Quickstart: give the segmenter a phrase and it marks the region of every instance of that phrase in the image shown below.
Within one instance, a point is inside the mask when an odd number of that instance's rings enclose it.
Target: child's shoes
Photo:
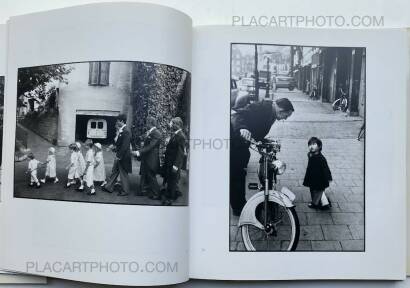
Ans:
[[[87,193],[87,195],[95,196],[96,194],[96,192],[94,188],[92,188],[90,192]]]
[[[75,181],[69,181],[68,183],[67,181],[66,188],[68,188],[72,185],[75,184]]]
[[[318,209],[318,206],[312,203],[309,203],[308,206],[309,208],[314,209]]]

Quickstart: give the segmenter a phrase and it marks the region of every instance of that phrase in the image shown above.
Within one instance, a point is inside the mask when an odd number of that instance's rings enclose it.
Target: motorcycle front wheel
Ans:
[[[295,207],[285,207],[270,201],[268,207],[269,211],[268,216],[268,226],[262,229],[251,224],[246,224],[241,227],[242,238],[247,251],[295,251],[298,244],[300,232],[300,226]],[[258,206],[255,212],[256,217],[263,227],[264,221],[264,204],[262,201]]]

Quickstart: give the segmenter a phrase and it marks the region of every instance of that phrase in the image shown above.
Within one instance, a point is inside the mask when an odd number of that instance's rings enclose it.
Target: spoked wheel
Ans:
[[[288,208],[280,205],[274,202],[269,202],[268,207],[268,216],[267,227],[264,227],[265,220],[264,203],[262,202],[257,207],[255,213],[256,219],[262,224],[259,228],[250,224],[246,224],[241,227],[242,237],[246,250],[251,251],[293,251],[296,249],[299,239],[300,230],[298,218],[294,207]]]

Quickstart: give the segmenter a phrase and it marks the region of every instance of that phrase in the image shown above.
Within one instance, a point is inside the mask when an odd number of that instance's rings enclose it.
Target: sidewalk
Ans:
[[[297,249],[307,251],[364,251],[364,142],[357,141],[357,136],[364,119],[360,117],[346,117],[344,113],[332,110],[331,104],[308,100],[308,96],[299,91],[289,92],[281,88],[275,95],[275,99],[285,97],[291,100],[296,111],[287,121],[276,121],[268,136],[281,140],[282,148],[277,157],[287,163],[287,171],[278,177],[278,188],[285,186],[296,194],[295,204],[301,227],[300,240]],[[327,211],[318,211],[310,209],[306,205],[311,201],[309,189],[302,185],[307,163],[307,140],[313,136],[320,138],[323,142],[323,155],[326,157],[334,179],[326,193],[332,201],[332,208]],[[230,214],[230,250],[244,251],[240,232],[237,227],[238,218]],[[251,157],[248,167],[247,182],[258,182],[257,171],[259,157],[256,152],[251,152]],[[253,195],[256,191],[247,191],[247,199]]]

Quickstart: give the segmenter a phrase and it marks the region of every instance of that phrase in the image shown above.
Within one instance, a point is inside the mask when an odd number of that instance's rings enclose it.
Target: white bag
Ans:
[[[329,202],[327,197],[325,193],[325,191],[323,191],[321,198],[321,205],[324,206],[329,205]]]

